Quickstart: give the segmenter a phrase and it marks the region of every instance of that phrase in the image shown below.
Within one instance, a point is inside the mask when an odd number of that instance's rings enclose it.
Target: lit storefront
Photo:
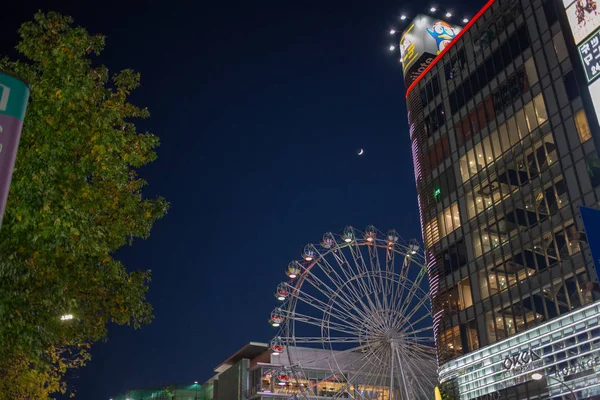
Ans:
[[[452,382],[460,399],[491,399],[518,398],[519,387],[528,386],[528,393],[537,392],[538,398],[552,398],[574,394],[579,398],[587,398],[600,395],[600,301],[540,325],[534,329],[515,335],[445,364],[440,370],[441,383]]]

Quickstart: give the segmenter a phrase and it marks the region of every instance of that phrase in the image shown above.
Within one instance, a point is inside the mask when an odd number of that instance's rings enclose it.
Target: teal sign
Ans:
[[[30,91],[28,86],[25,82],[10,75],[0,72],[0,226],[4,213],[7,199],[21,133]]]

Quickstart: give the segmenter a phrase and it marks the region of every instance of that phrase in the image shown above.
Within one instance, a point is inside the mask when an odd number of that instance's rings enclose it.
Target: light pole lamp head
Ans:
[[[543,379],[544,375],[542,373],[538,372],[534,372],[533,374],[532,372],[531,378],[534,380],[539,380]]]

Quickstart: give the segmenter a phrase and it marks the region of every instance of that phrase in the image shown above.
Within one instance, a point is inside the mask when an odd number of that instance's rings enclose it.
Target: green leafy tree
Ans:
[[[141,193],[146,182],[137,176],[136,169],[155,160],[159,138],[149,133],[138,133],[132,119],[149,117],[148,111],[127,102],[131,91],[139,86],[139,75],[128,69],[111,76],[106,67],[93,65],[92,57],[100,53],[106,43],[103,36],[89,34],[85,29],[74,26],[71,18],[55,13],[37,13],[32,21],[22,25],[17,50],[23,56],[18,60],[0,59],[0,69],[21,77],[31,85],[31,94],[0,237],[0,399],[38,399],[69,390],[64,380],[67,370],[83,366],[89,358],[88,348],[95,342],[106,339],[108,323],[137,327],[152,320],[152,309],[146,298],[151,271],[129,272],[113,255],[116,250],[138,238],[148,238],[153,223],[167,212],[168,204],[163,198],[147,199]],[[73,320],[61,320],[61,315],[72,314]]]

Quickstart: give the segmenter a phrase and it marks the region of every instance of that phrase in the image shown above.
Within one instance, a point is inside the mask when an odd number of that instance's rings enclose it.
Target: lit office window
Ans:
[[[461,226],[459,211],[458,203],[456,202],[449,207],[443,210],[441,214],[438,215],[438,223],[440,234],[440,238],[444,237],[456,229]]]
[[[533,101],[535,108],[537,119],[538,125],[542,125],[543,123],[547,121],[548,117],[547,111],[546,109],[544,100],[542,95],[540,92],[533,100]]]
[[[566,45],[563,36],[561,32],[558,32],[553,38],[553,42],[556,54],[558,58],[558,61],[561,62],[568,57],[568,53]]]
[[[472,295],[470,283],[470,278],[466,278],[458,282],[457,286],[458,290],[459,304],[459,309],[465,309],[473,305]]]
[[[474,256],[478,257],[491,250],[495,248],[500,246],[503,241],[499,234],[493,233],[488,233],[483,230],[479,230],[474,232],[473,237],[473,244]]]
[[[438,222],[437,218],[434,218],[425,224],[423,235],[426,249],[439,241],[440,237],[439,235]]]
[[[590,139],[591,139],[591,133],[587,118],[583,108],[576,113],[574,118],[578,133],[579,137],[581,143],[583,143]]]
[[[533,58],[529,58],[525,63],[525,68],[529,85],[531,86],[538,82],[538,77],[535,66],[534,60]]]
[[[532,131],[545,122],[548,118],[544,100],[541,94],[537,96],[522,109],[518,111],[503,124],[483,139],[464,155],[460,158],[459,163],[462,181],[465,182],[493,163],[510,149],[516,145]]]

